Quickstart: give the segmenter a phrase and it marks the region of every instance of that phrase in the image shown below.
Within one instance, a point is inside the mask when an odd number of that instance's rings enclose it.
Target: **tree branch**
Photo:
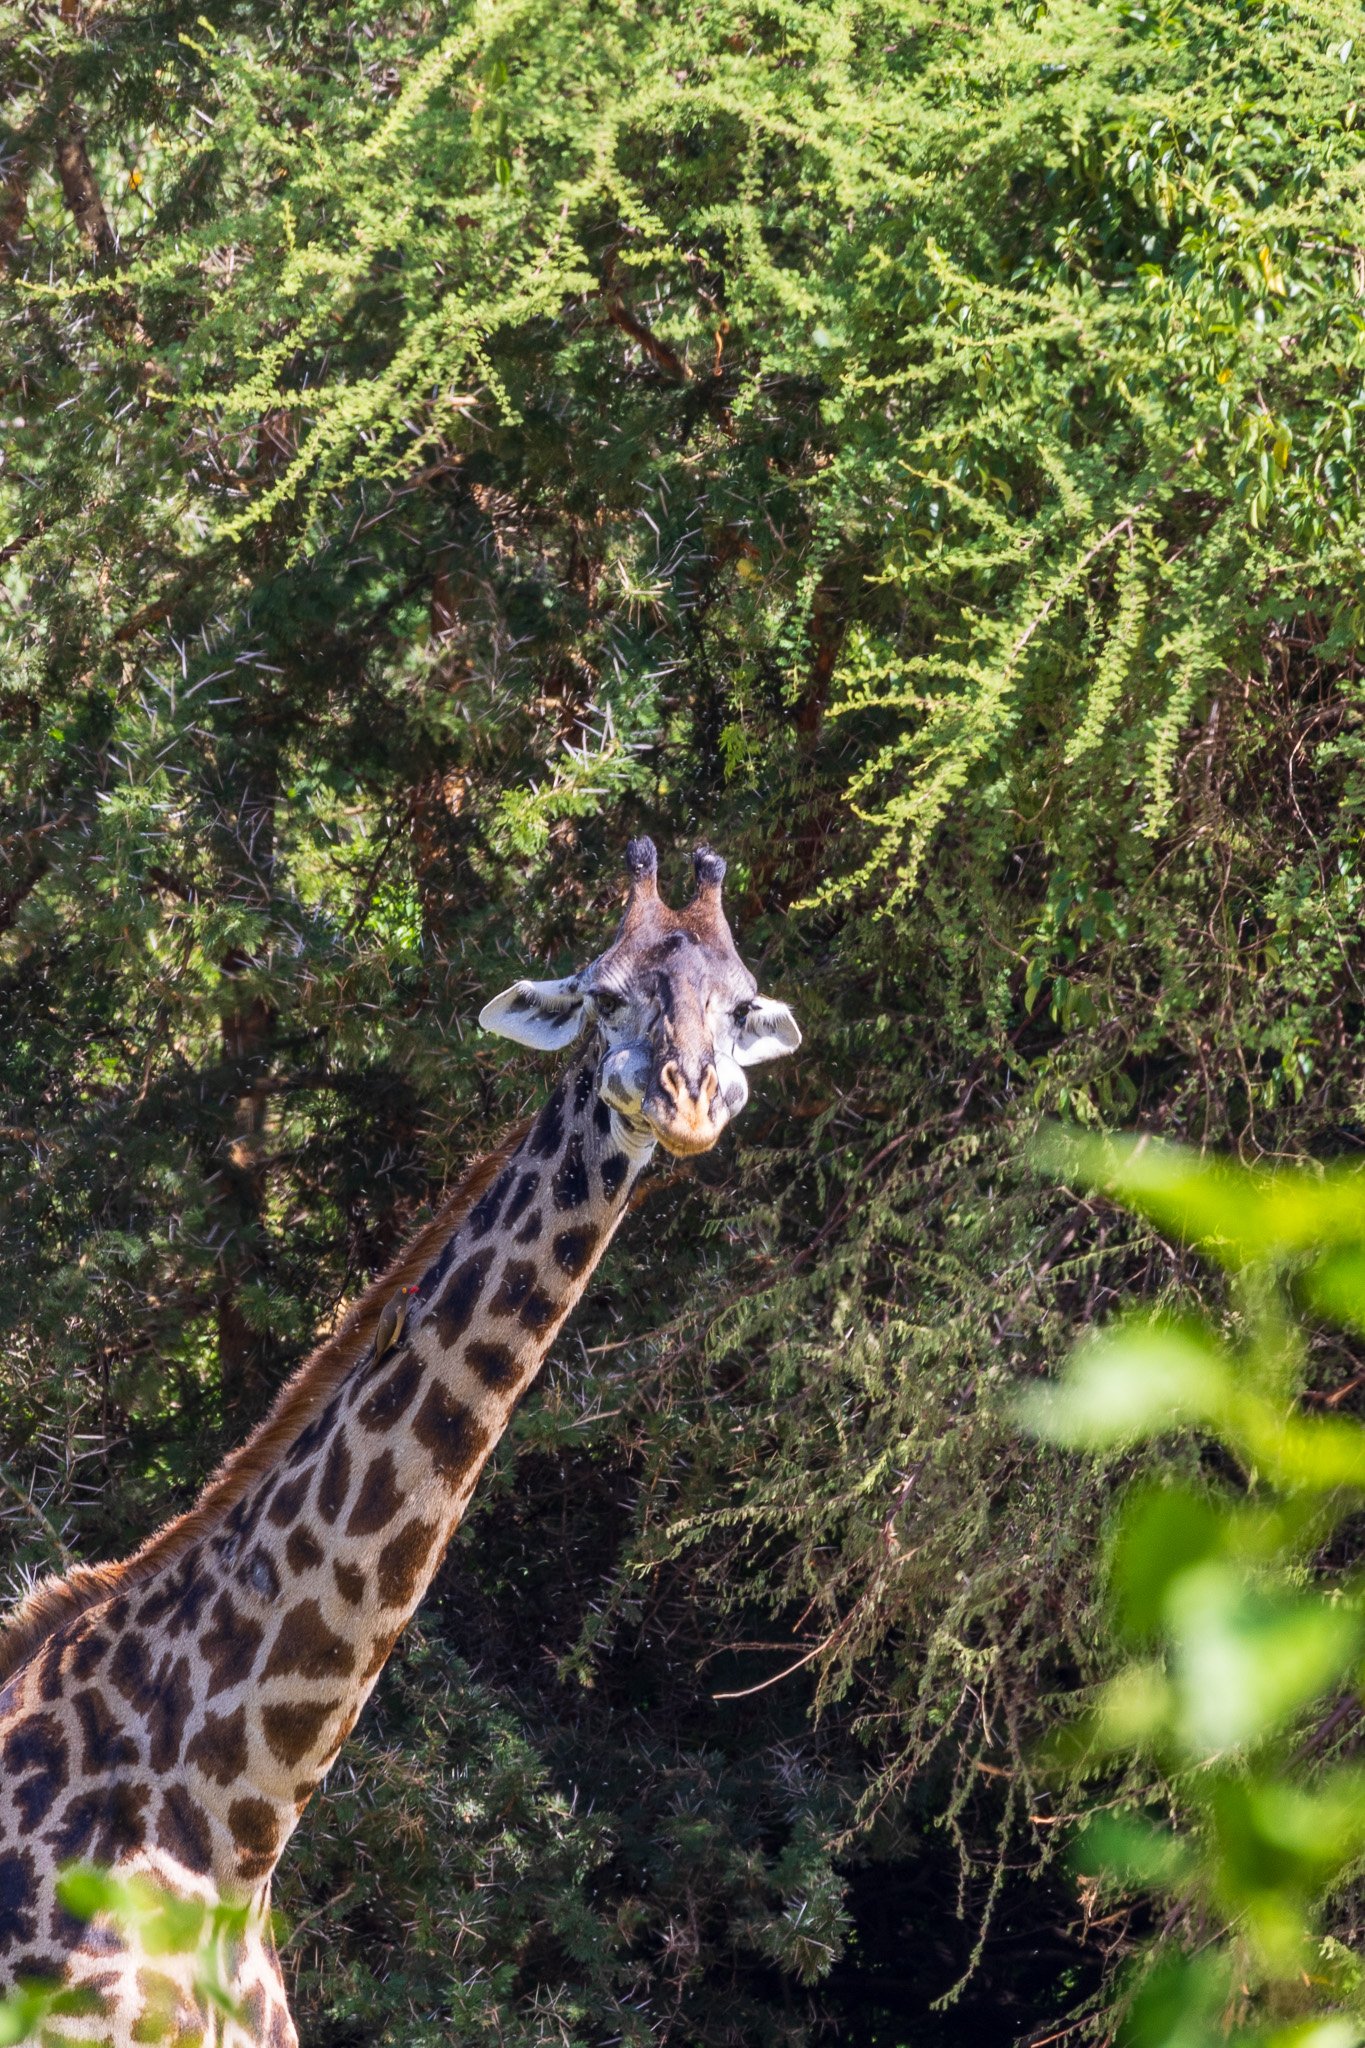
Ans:
[[[606,318],[635,341],[655,365],[679,382],[691,382],[692,373],[685,363],[670,346],[662,341],[615,297],[608,297],[606,301]]]
[[[111,265],[117,253],[116,242],[90,161],[80,120],[73,109],[68,109],[68,125],[57,135],[55,152],[56,168],[63,192],[83,239],[99,264]]]
[[[0,265],[6,273],[17,267],[19,240],[26,216],[32,165],[27,147],[19,146],[8,160],[0,177]]]

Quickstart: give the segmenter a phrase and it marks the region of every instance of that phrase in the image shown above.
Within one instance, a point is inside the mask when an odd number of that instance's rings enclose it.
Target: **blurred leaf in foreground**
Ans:
[[[1361,2038],[1358,1990],[1340,1969],[1322,1974],[1319,1932],[1329,1891],[1365,1853],[1365,1774],[1356,1765],[1311,1767],[1302,1736],[1358,1678],[1365,1623],[1355,1580],[1322,1581],[1314,1565],[1324,1539],[1365,1492],[1365,1429],[1345,1417],[1304,1417],[1292,1395],[1302,1368],[1302,1342],[1288,1310],[1291,1284],[1316,1314],[1365,1325],[1365,1179],[1357,1168],[1254,1170],[1143,1140],[1074,1139],[1051,1133],[1043,1157],[1071,1182],[1101,1191],[1214,1257],[1237,1275],[1235,1343],[1197,1319],[1131,1315],[1079,1347],[1058,1382],[1028,1395],[1022,1412],[1035,1433],[1065,1447],[1104,1453],[1192,1429],[1221,1446],[1224,1478],[1202,1485],[1136,1480],[1119,1508],[1110,1553],[1110,1597],[1116,1637],[1141,1653],[1115,1671],[1050,1759],[1089,1771],[1147,1758],[1164,1770],[1176,1812],[1175,1826],[1102,1812],[1077,1843],[1077,1865],[1116,1891],[1150,1890],[1166,1898],[1165,1933],[1140,1969],[1120,2040],[1129,2048],[1206,2048],[1228,2040],[1277,2048],[1343,2048]]]

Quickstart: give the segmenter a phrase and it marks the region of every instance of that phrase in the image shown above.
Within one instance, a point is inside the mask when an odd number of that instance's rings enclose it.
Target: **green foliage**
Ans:
[[[641,1996],[659,1976],[668,1985],[680,2032],[713,2034],[719,1999],[728,2007],[719,2039],[786,2043],[798,2033],[762,1995],[768,1963],[796,1987],[823,1975],[843,1944],[842,1888],[812,1826],[799,1826],[779,1851],[764,1848],[758,1811],[722,1788],[723,1760],[702,1750],[658,1759],[657,1781],[643,1796],[597,1747],[594,1730],[579,1726],[576,1770],[597,1789],[588,1800],[559,1791],[518,1719],[425,1632],[408,1639],[386,1681],[380,1720],[358,1736],[281,1892],[283,1909],[300,1915],[283,1953],[295,1970],[305,2022],[319,2032],[398,2044],[613,2039],[644,2044],[651,2035]]]
[[[22,1986],[0,1998],[0,2042],[7,2048],[13,2048],[13,2044],[38,2043],[44,2048],[59,2048],[64,2037],[61,2032],[50,2027],[47,2022],[86,2013],[90,2010],[90,1998],[78,1991],[57,1989],[48,1986]]]
[[[1358,1143],[1365,1080],[1357,965],[1365,740],[1358,666],[1360,9],[1028,4],[654,5],[116,0],[72,19],[36,10],[0,22],[4,400],[0,637],[0,1230],[0,1513],[19,1574],[122,1550],[190,1496],[295,1362],[539,1083],[471,1029],[481,1001],[531,962],[559,973],[611,928],[624,838],[651,830],[673,878],[703,835],[724,848],[740,944],[806,1029],[801,1062],[762,1081],[735,1139],[684,1177],[658,1176],[523,1415],[439,1587],[431,1656],[465,1661],[520,1734],[526,1898],[499,1862],[496,1937],[531,1959],[480,1990],[477,2023],[525,2037],[541,1994],[574,2004],[577,2039],[610,2039],[625,1998],[662,2042],[801,2037],[823,2025],[952,2040],[951,1993],[978,1947],[987,2009],[1052,2022],[1094,1965],[1050,1861],[1071,1791],[1040,1786],[1033,1744],[1107,1664],[1091,1569],[1111,1474],[1019,1440],[1009,1399],[1123,1297],[1189,1316],[1194,1265],[1148,1223],[1042,1185],[1018,1166],[1040,1112],[1230,1144],[1250,1161],[1338,1155]],[[307,1997],[312,2048],[398,2032],[454,1982],[442,1951],[341,1916]],[[651,1894],[676,1906],[578,1956],[518,1946],[574,1893],[595,1928],[602,1875],[559,1810],[601,1795],[613,1826],[657,1837]],[[389,1826],[375,1841],[375,1896],[409,1896],[404,1828],[449,1767],[397,1693]],[[1268,1422],[1204,1353],[1201,1425],[1298,1456],[1286,1409]],[[874,1859],[922,1916],[843,1932],[837,1890]],[[327,1906],[330,1794],[304,1823],[297,1924]],[[1342,1237],[1295,1284],[1349,1324],[1353,1243]],[[1313,1325],[1304,1375],[1349,1403],[1354,1341]],[[1138,1398],[1107,1456],[1162,1458],[1172,1487],[1199,1477],[1189,1435],[1137,1453]],[[989,1935],[1023,1898],[1041,1938],[997,1956]],[[436,1859],[404,1926],[447,1926]],[[683,1758],[696,1788],[697,1830],[664,1825]],[[688,1914],[708,1893],[735,1904],[743,1932],[696,1921]],[[327,1983],[349,1985],[365,2020],[326,2011]]]
[[[1131,1318],[1078,1351],[1060,1382],[1031,1396],[1023,1411],[1040,1435],[1092,1451],[1194,1425],[1230,1453],[1232,1486],[1142,1481],[1121,1502],[1112,1544],[1109,1599],[1116,1632],[1134,1654],[1101,1688],[1093,1708],[1052,1743],[1074,1773],[1133,1758],[1163,1774],[1165,1815],[1128,1791],[1089,1824],[1080,1847],[1083,1866],[1110,1883],[1151,1886],[1178,1903],[1166,1926],[1203,1924],[1198,1954],[1164,1954],[1139,1983],[1121,2038],[1139,2048],[1228,2040],[1231,2015],[1237,2041],[1352,2043],[1365,2033],[1357,1976],[1321,1938],[1333,1893],[1365,1860],[1365,1776],[1357,1760],[1305,1763],[1320,1746],[1314,1731],[1359,1689],[1365,1600],[1356,1572],[1323,1584],[1312,1569],[1365,1492],[1365,1425],[1339,1417],[1303,1417],[1294,1401],[1303,1384],[1304,1344],[1286,1313],[1285,1287],[1297,1280],[1319,1308],[1313,1281],[1322,1259],[1359,1262],[1365,1240],[1359,1169],[1255,1172],[1168,1146],[1053,1142],[1052,1157],[1074,1183],[1089,1185],[1216,1253],[1244,1276],[1235,1342],[1206,1325]],[[1365,1313],[1365,1292],[1340,1282],[1337,1298],[1357,1325]]]
[[[251,1917],[250,1905],[229,1905],[176,1896],[143,1876],[125,1877],[91,1865],[71,1865],[57,1880],[60,1904],[79,1921],[108,1920],[131,1946],[147,1959],[190,1958],[188,1981],[204,2009],[229,2020],[242,2017],[229,1992],[231,1946],[242,1938]],[[99,1994],[90,1986],[23,1985],[0,2000],[0,2044],[34,2043],[37,2048],[61,2048],[72,2039],[59,2025],[64,2018],[99,2012]],[[176,2028],[174,1984],[163,1979],[170,2001],[161,2006],[153,1971],[146,2004],[139,2025],[139,2040],[167,2039]]]
[[[196,1998],[205,2011],[231,2021],[242,2017],[230,1993],[232,1947],[243,1937],[251,1917],[250,1904],[226,1904],[176,1896],[149,1879],[136,1875],[127,1878],[94,1866],[72,1866],[59,1878],[58,1895],[63,1907],[83,1923],[106,1916],[139,1952],[149,1958],[191,1958],[189,1980]],[[154,2000],[142,2022],[150,2039],[157,2017]],[[169,2011],[165,2016],[165,2031],[169,2033],[174,2022]]]

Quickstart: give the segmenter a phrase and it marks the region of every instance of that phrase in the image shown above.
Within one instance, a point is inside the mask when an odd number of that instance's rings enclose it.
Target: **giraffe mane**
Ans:
[[[227,1454],[189,1509],[166,1523],[125,1560],[77,1567],[64,1576],[51,1575],[38,1582],[0,1626],[0,1685],[4,1684],[58,1628],[174,1561],[229,1512],[327,1402],[370,1343],[382,1309],[398,1287],[414,1283],[514,1151],[530,1125],[522,1121],[492,1151],[469,1167],[433,1217],[361,1296],[337,1332],[316,1348],[280,1388],[269,1410],[244,1441]]]

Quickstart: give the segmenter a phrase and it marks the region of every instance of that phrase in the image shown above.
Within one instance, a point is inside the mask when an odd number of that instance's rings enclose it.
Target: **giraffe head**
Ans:
[[[480,1026],[540,1050],[561,1050],[594,1026],[602,1043],[597,1092],[606,1103],[679,1156],[708,1151],[748,1098],[744,1068],[795,1050],[802,1036],[788,1006],[758,994],[756,981],[736,951],[720,900],[726,863],[706,847],[694,853],[695,895],[681,912],[668,908],[657,891],[657,850],[647,837],[629,842],[626,859],[631,888],[620,927],[611,945],[578,972],[557,981],[519,981],[483,1007]]]

